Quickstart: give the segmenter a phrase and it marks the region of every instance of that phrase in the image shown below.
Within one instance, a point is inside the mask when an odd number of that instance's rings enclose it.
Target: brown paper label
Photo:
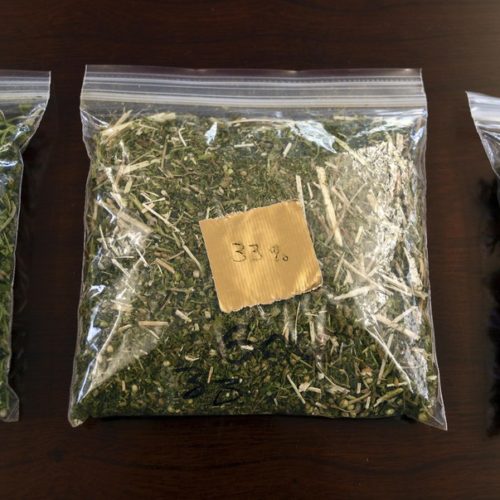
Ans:
[[[296,201],[287,201],[265,207],[252,209],[245,212],[239,212],[220,218],[201,220],[200,224],[215,284],[221,310],[225,312],[237,311],[245,307],[273,303],[314,289],[322,284],[322,276],[301,204]]]

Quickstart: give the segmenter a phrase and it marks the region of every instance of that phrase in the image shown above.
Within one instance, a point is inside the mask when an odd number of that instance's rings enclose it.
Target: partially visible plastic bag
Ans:
[[[84,138],[91,162],[87,189],[85,247],[77,345],[69,414],[70,422],[76,426],[90,417],[129,415],[289,414],[355,418],[405,415],[440,428],[446,428],[434,343],[426,244],[424,163],[427,105],[419,70],[237,73],[121,67],[89,67],[80,99]]]
[[[8,383],[11,354],[11,333],[13,302],[13,285],[15,266],[15,257],[23,167],[22,152],[36,130],[44,112],[49,97],[50,77],[49,73],[40,72],[6,71],[0,70],[0,421],[14,421],[18,419],[19,411],[19,399]]]
[[[477,131],[496,177],[500,178],[500,98],[473,92],[467,92],[471,114]],[[499,179],[484,188],[484,198],[492,219],[488,227],[487,233],[489,242],[492,248],[499,242],[498,223],[500,196],[500,183]],[[493,295],[497,305],[491,316],[490,329],[490,336],[497,349],[496,359],[499,359],[500,334],[498,315],[499,311],[498,284],[499,275],[497,271],[492,277],[491,284]],[[498,433],[500,418],[500,386],[497,380],[491,400],[494,411],[493,421],[490,430]],[[494,373],[500,373],[500,365],[497,361],[494,368]]]
[[[475,124],[476,128],[485,150],[487,156],[496,175],[500,177],[500,98],[472,92],[467,92],[471,114]]]

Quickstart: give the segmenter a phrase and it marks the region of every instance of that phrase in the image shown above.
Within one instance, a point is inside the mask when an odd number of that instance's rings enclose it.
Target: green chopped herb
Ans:
[[[92,162],[87,190],[86,237],[78,348],[75,362],[70,419],[75,426],[90,416],[139,415],[283,414],[335,417],[377,417],[403,415],[439,426],[444,425],[431,319],[425,229],[425,178],[420,166],[425,144],[425,121],[420,118],[410,120],[343,113],[312,119],[279,119],[272,116],[247,118],[224,111],[224,117],[188,114],[135,112],[130,110],[99,124],[88,142]],[[319,289],[287,300],[228,314],[221,313],[198,221],[296,198],[302,202],[325,283]]]

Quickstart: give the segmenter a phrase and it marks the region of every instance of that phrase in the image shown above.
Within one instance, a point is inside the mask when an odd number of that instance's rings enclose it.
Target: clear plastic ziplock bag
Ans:
[[[500,177],[500,98],[490,96],[478,93],[467,92],[471,114],[488,158],[496,175]]]
[[[11,354],[11,334],[13,303],[13,289],[17,235],[23,167],[22,152],[36,130],[45,110],[49,96],[50,74],[42,72],[8,71],[0,70],[0,421],[17,421],[19,414],[19,400],[8,383]]]
[[[86,197],[84,258],[78,337],[69,414],[71,425],[78,425],[91,416],[257,414],[312,415],[330,417],[370,417],[407,416],[445,430],[446,424],[434,344],[426,244],[425,187],[426,99],[419,70],[364,70],[321,72],[236,72],[93,66],[87,69],[80,100],[84,138],[91,161]]]

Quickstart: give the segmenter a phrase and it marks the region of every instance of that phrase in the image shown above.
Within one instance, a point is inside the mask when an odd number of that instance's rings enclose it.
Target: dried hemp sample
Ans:
[[[217,114],[127,109],[91,124],[87,142],[92,162],[87,190],[86,239],[78,343],[69,420],[75,425],[90,417],[121,415],[260,414],[272,413],[334,417],[375,417],[404,415],[438,426],[445,427],[433,341],[425,230],[425,176],[421,162],[425,140],[425,119],[341,112],[315,117],[282,118],[269,113],[247,117],[236,109]],[[228,314],[220,310],[198,221],[284,201],[299,200],[303,205],[323,278],[323,285],[314,291],[272,304],[252,307]]]
[[[0,70],[0,421],[17,421],[19,408],[18,398],[9,385],[9,373],[11,353],[11,331],[13,304],[13,287],[15,264],[15,258],[23,165],[21,153],[36,129],[45,109],[49,91],[49,73],[8,72]]]

